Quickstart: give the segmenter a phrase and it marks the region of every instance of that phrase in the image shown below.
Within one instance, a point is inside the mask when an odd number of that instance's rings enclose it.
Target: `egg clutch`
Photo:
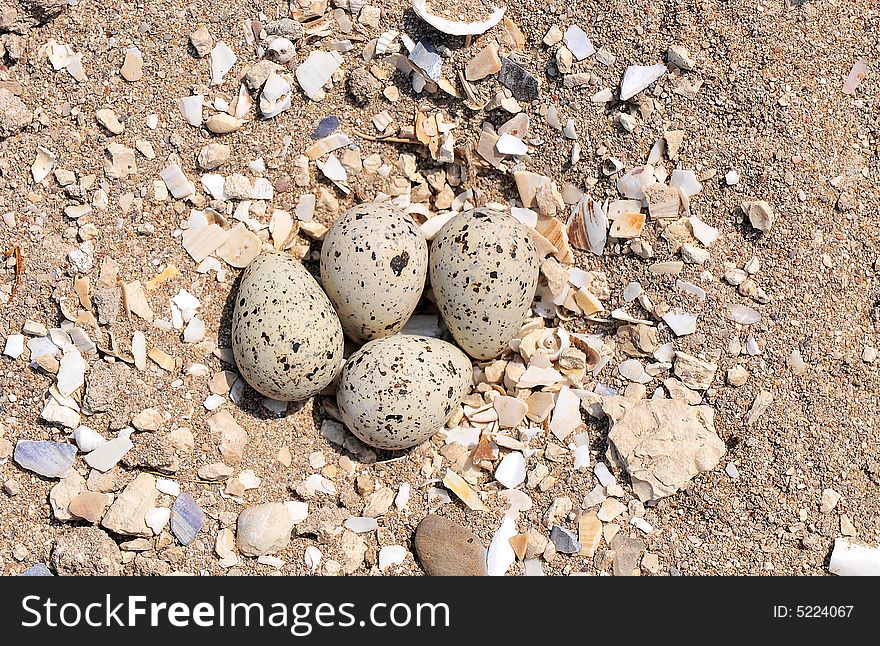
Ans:
[[[396,450],[416,446],[438,432],[472,386],[472,358],[483,361],[498,356],[519,331],[530,310],[538,283],[539,260],[527,227],[508,214],[483,208],[462,212],[443,226],[430,246],[411,218],[391,205],[374,203],[355,206],[340,216],[325,237],[319,264],[323,289],[301,263],[288,254],[271,251],[258,255],[243,272],[235,299],[232,321],[232,348],[239,371],[252,388],[268,397],[283,401],[303,400],[324,390],[338,377],[337,402],[346,426],[362,441],[377,448]],[[457,345],[429,337],[399,334],[422,298],[428,277],[441,315]],[[363,346],[344,361],[344,336]]]

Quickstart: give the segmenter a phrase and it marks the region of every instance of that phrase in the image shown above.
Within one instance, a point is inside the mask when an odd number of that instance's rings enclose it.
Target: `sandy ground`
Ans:
[[[823,574],[844,513],[861,540],[880,541],[880,449],[877,365],[862,361],[864,346],[880,346],[880,299],[875,261],[880,260],[880,243],[874,221],[880,211],[880,93],[878,89],[880,11],[870,0],[817,0],[804,3],[688,1],[571,2],[542,5],[513,0],[508,13],[526,35],[532,69],[540,73],[552,58],[540,41],[550,27],[576,23],[617,58],[608,68],[591,59],[576,66],[599,77],[599,86],[571,89],[541,72],[545,96],[531,105],[532,135],[546,142],[530,160],[530,168],[583,188],[589,178],[601,178],[591,193],[596,198],[615,195],[614,185],[600,174],[601,145],[629,166],[641,163],[664,130],[685,129],[681,166],[716,172],[694,204],[695,213],[722,232],[707,267],[713,274],[697,331],[677,347],[699,351],[722,350],[718,375],[739,361],[753,373],[747,384],[735,389],[718,380],[705,399],[716,409],[716,427],[730,450],[719,467],[645,513],[655,530],[647,536],[625,527],[659,557],[660,574]],[[232,285],[201,276],[172,233],[188,213],[181,204],[144,202],[124,214],[117,206],[120,194],[145,188],[175,154],[190,178],[198,178],[194,157],[209,135],[180,121],[175,99],[207,81],[207,62],[191,56],[186,39],[200,21],[239,53],[237,72],[257,59],[244,46],[239,25],[260,9],[273,18],[280,3],[172,1],[158,3],[86,1],[28,36],[27,58],[0,74],[0,80],[21,84],[21,98],[38,113],[38,122],[0,144],[0,211],[16,213],[17,227],[0,226],[4,244],[19,246],[26,268],[16,295],[0,312],[0,336],[17,333],[27,318],[55,326],[59,320],[54,290],[71,294],[65,254],[76,244],[77,228],[61,214],[67,201],[56,184],[32,186],[29,173],[36,145],[49,146],[57,155],[56,166],[101,176],[107,138],[91,117],[96,109],[110,105],[127,123],[127,132],[114,139],[132,147],[135,137],[151,140],[158,156],[153,162],[138,156],[138,175],[110,183],[111,208],[88,216],[97,228],[94,278],[102,258],[114,257],[124,280],[146,282],[170,262],[183,273],[148,296],[158,316],[167,316],[168,298],[184,287],[199,295],[211,340],[228,347],[228,311],[223,315]],[[276,570],[247,559],[224,571],[212,549],[216,530],[232,521],[242,506],[219,495],[221,487],[192,483],[198,466],[221,459],[205,423],[206,380],[185,377],[182,388],[169,387],[176,376],[150,369],[119,394],[119,406],[135,412],[154,405],[171,414],[170,427],[191,427],[197,448],[182,458],[177,475],[209,514],[208,524],[193,544],[146,553],[169,564],[160,568],[190,572],[268,574]],[[290,499],[289,486],[313,472],[307,456],[320,450],[331,465],[342,455],[316,431],[324,415],[316,402],[292,405],[284,416],[272,415],[250,395],[240,408],[228,405],[251,436],[242,465],[262,477],[262,486],[245,494],[247,503]],[[0,465],[0,482],[14,477],[24,486],[16,497],[0,494],[0,573],[14,574],[49,557],[53,541],[72,526],[54,520],[46,498],[53,483],[21,470],[9,459]],[[320,104],[298,97],[290,111],[222,138],[234,149],[228,168],[240,169],[257,157],[270,158],[285,133],[298,153],[319,119],[334,113],[345,130],[370,131],[369,116],[390,106],[381,96],[365,109],[352,105],[340,83]],[[653,94],[657,110],[630,135],[613,122],[613,109],[588,101],[598,87],[616,88],[626,65],[660,62],[671,44],[687,47],[698,64],[687,80],[703,82],[693,97],[675,93],[666,79]],[[446,472],[441,458],[430,466],[440,447],[428,443],[391,462],[357,466],[386,487],[408,482],[415,488],[407,511],[386,514],[379,534],[367,535],[367,561],[357,573],[369,573],[379,545],[410,545],[414,528],[429,509],[421,484]],[[58,439],[60,431],[36,422],[50,379],[4,356],[0,360],[0,408],[7,438]],[[734,337],[745,343],[746,335],[723,317],[724,304],[739,301],[735,289],[720,280],[725,260],[740,267],[754,256],[761,261],[757,281],[772,297],[752,331],[763,354],[733,358],[725,351]],[[674,278],[650,276],[642,259],[608,253],[602,258],[578,254],[578,266],[608,272],[614,303],[630,279],[675,305]],[[554,497],[567,495],[577,504],[593,485],[592,475],[547,462],[559,480],[550,492],[529,491],[535,506],[521,518],[520,528],[537,527]],[[37,48],[51,37],[83,53],[89,80],[81,84],[37,58]],[[569,146],[536,112],[550,98],[576,122],[584,155],[574,168],[566,162]],[[499,502],[478,514],[453,501],[438,512],[471,528],[487,546],[504,513]],[[176,333],[150,329],[151,342],[184,361],[224,367],[208,348],[183,345]],[[770,201],[779,217],[771,233],[761,236],[744,222],[739,203],[753,198]],[[546,574],[610,571],[600,554],[596,560],[562,555],[543,565]],[[146,59],[144,80],[129,85],[116,74],[128,43],[137,44]],[[402,25],[412,36],[424,30],[404,1],[381,1],[385,25]],[[307,573],[302,554],[316,539],[296,536],[280,555],[285,575]],[[496,200],[516,195],[511,180],[494,172],[481,175],[477,184]],[[842,95],[841,86],[853,63],[861,57],[874,71],[853,96]],[[359,514],[363,499],[341,472],[335,478],[344,515]],[[761,390],[773,392],[774,402],[756,424],[746,428],[742,417]],[[407,147],[362,141],[362,155],[378,152],[391,161]],[[480,122],[454,100],[439,100],[452,113],[468,118],[466,131],[478,132]],[[819,513],[820,494],[831,487],[843,496],[832,513]],[[423,102],[401,84],[403,98],[392,109],[404,115]],[[810,366],[805,375],[794,376],[786,361],[795,348]],[[606,427],[590,422],[593,449],[604,454]],[[455,60],[468,60],[481,43],[464,50],[460,39],[452,39]],[[288,160],[265,173],[274,182],[293,173]],[[120,338],[130,338],[134,324],[121,319],[113,328]],[[275,459],[284,445],[294,456],[289,469]],[[156,132],[145,128],[144,117],[154,111],[161,119]],[[275,204],[294,205],[298,189],[279,195]],[[739,185],[726,187],[723,177],[732,168],[740,173]],[[106,430],[110,414],[90,419],[91,427]],[[398,573],[422,572],[410,556]],[[733,460],[741,474],[734,480],[722,468]],[[699,271],[687,265],[682,278],[696,281]],[[335,544],[319,545],[327,558],[335,557]],[[145,222],[156,228],[144,236],[135,231]],[[81,116],[63,116],[65,102]],[[345,69],[352,68],[355,52],[346,55]],[[599,331],[581,320],[575,329]],[[668,256],[658,242],[658,260]],[[125,572],[145,572],[131,563]],[[353,200],[339,196],[343,209]]]

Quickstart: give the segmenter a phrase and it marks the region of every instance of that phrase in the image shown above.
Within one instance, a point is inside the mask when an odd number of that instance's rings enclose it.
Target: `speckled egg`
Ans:
[[[397,208],[387,204],[361,204],[347,211],[337,220],[324,239],[320,264],[323,287],[338,313],[344,332],[354,341],[361,343],[396,334],[411,316],[423,292],[427,272],[428,258],[427,244],[416,223]]]
[[[243,272],[236,297],[232,320],[232,350],[240,373],[253,388],[265,396],[282,401],[292,401],[304,399],[319,392],[331,383],[339,371],[343,356],[343,334],[339,320],[329,300],[313,277],[295,258],[286,253],[266,252],[256,257]]]
[[[398,335],[369,342],[349,358],[342,371],[337,393],[337,402],[345,425],[365,443],[378,448],[396,450],[412,447],[428,439],[438,431],[460,403],[472,383],[472,365],[470,359],[456,347],[438,339],[412,335]]]
[[[430,251],[430,278],[436,300],[446,323],[459,346],[475,359],[486,360],[498,356],[519,330],[531,307],[537,287],[539,267],[537,254],[527,227],[510,215],[489,209],[480,208],[462,213],[448,222],[437,234]]]

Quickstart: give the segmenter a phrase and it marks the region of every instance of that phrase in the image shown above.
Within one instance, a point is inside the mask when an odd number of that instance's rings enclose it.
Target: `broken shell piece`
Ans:
[[[672,171],[670,185],[680,189],[689,197],[697,194],[702,190],[702,186],[698,180],[693,170],[683,170],[677,169]]]
[[[644,213],[638,212],[626,212],[613,221],[609,235],[616,238],[630,239],[640,236],[644,228],[646,218]]]
[[[448,468],[442,484],[458,496],[471,510],[478,511],[487,511],[487,508],[482,501],[479,496],[468,484],[462,477],[450,469]]]
[[[240,223],[227,232],[226,240],[216,251],[217,255],[231,266],[237,268],[245,268],[260,253],[261,247],[260,239]]]
[[[473,58],[465,64],[465,78],[469,81],[477,81],[485,78],[500,71],[502,63],[498,53],[497,47],[491,44],[484,48]]]
[[[35,160],[31,168],[32,175],[34,183],[38,183],[44,180],[52,170],[56,157],[54,153],[42,146],[38,146]]]
[[[584,60],[595,53],[595,48],[584,31],[578,25],[570,25],[564,35],[565,42],[567,47],[578,61]]]
[[[195,195],[195,187],[186,177],[179,166],[175,164],[167,167],[159,173],[166,185],[169,191],[175,199],[181,199]]]
[[[682,336],[695,333],[696,329],[697,316],[686,312],[678,308],[672,308],[662,317],[663,321],[667,324],[676,336]]]
[[[863,60],[858,60],[853,66],[843,86],[842,91],[845,94],[849,95],[853,94],[867,75],[869,69]]]
[[[502,134],[498,139],[495,145],[497,152],[503,155],[524,155],[528,153],[528,147],[522,140],[509,134]]]
[[[312,52],[306,60],[296,68],[295,75],[298,82],[305,93],[312,100],[320,100],[323,96],[322,88],[330,79],[342,63],[342,57],[337,51],[326,52],[317,50]]]
[[[617,188],[620,193],[628,198],[640,200],[645,199],[644,187],[654,183],[654,168],[650,165],[645,165],[634,168],[626,173],[617,180]]]
[[[621,85],[620,94],[620,100],[624,101],[628,100],[642,91],[667,73],[666,65],[659,63],[658,64],[649,66],[631,66],[626,69]]]
[[[200,127],[203,119],[203,106],[204,96],[200,95],[192,95],[194,96],[181,97],[178,101],[179,108],[185,120],[192,126]]]
[[[613,175],[623,169],[624,165],[621,161],[613,157],[605,159],[602,163],[602,172],[607,176]]]
[[[237,61],[237,58],[233,50],[222,41],[217,43],[210,53],[210,61],[211,85],[218,85],[222,83],[225,75],[230,71]]]
[[[305,151],[305,155],[311,160],[315,160],[326,154],[343,147],[348,146],[351,142],[350,138],[344,132],[337,132],[329,136],[319,140]]]
[[[390,30],[381,34],[376,42],[375,51],[376,56],[380,56],[390,51],[391,45],[398,36],[400,32],[392,30]]]
[[[747,212],[749,220],[752,226],[764,233],[768,233],[772,228],[775,221],[775,215],[771,206],[766,201],[760,200],[759,201],[747,202],[742,205],[743,210]]]
[[[269,76],[265,84],[259,100],[260,112],[264,118],[272,118],[291,107],[291,88],[289,83],[282,77],[273,71]]]
[[[279,37],[272,40],[267,47],[266,55],[273,60],[281,64],[285,64],[291,61],[294,57],[296,53],[295,44],[288,39],[283,37]]]
[[[486,20],[475,22],[458,22],[449,20],[429,12],[426,7],[426,0],[413,0],[412,7],[415,14],[434,28],[446,34],[459,36],[478,35],[484,33],[499,23],[504,16],[505,9],[494,7],[491,14]]]
[[[727,315],[730,320],[745,325],[751,325],[760,321],[761,317],[759,313],[750,307],[738,304],[733,304],[728,306],[727,311]]]
[[[719,235],[718,229],[707,224],[695,216],[691,216],[688,220],[692,230],[694,237],[707,247],[716,241]]]

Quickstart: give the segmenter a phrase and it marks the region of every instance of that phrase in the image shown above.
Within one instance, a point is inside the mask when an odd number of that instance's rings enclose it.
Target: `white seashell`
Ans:
[[[605,103],[609,102],[613,100],[613,91],[609,88],[603,88],[590,97],[593,103]]]
[[[269,76],[264,86],[259,102],[261,115],[265,118],[272,118],[291,107],[291,88],[289,83],[282,77],[273,71]]]
[[[493,399],[493,404],[499,424],[500,428],[516,428],[523,420],[528,410],[528,406],[522,399],[506,396],[500,396]]]
[[[624,101],[628,100],[642,91],[667,73],[666,65],[659,63],[658,64],[649,66],[631,66],[626,69],[620,88],[620,100]]]
[[[184,330],[183,337],[183,341],[186,343],[198,343],[204,339],[206,331],[205,323],[197,317],[193,317],[189,322]]]
[[[160,534],[163,529],[170,520],[171,509],[164,507],[156,507],[147,511],[144,516],[144,522],[156,535]]]
[[[348,179],[347,172],[334,154],[330,154],[325,162],[322,165],[319,161],[318,164],[319,168],[326,177],[332,181],[345,183]]]
[[[295,44],[288,39],[283,37],[276,37],[269,44],[266,51],[266,55],[273,60],[281,64],[285,64],[289,62],[295,57],[296,53]]]
[[[727,311],[727,315],[730,320],[745,325],[750,325],[759,322],[761,318],[760,314],[752,308],[738,304],[733,304],[728,306]]]
[[[192,95],[194,96],[181,97],[178,101],[179,108],[185,120],[192,126],[200,127],[203,119],[203,109],[204,95]]]
[[[320,100],[323,96],[322,88],[330,79],[342,63],[342,57],[337,51],[326,52],[317,50],[312,52],[306,60],[296,68],[295,75],[298,82],[305,93],[311,100]]]
[[[880,548],[855,543],[847,538],[836,538],[832,552],[829,567],[830,572],[839,576],[880,576]]]
[[[682,336],[692,334],[696,331],[697,316],[686,312],[678,308],[671,308],[662,318],[663,320],[677,336]]]
[[[504,155],[524,155],[528,153],[528,146],[519,138],[506,133],[500,136],[495,145],[495,147],[498,153]]]
[[[181,489],[178,481],[165,478],[157,478],[156,483],[156,489],[170,496],[175,497],[180,494]]]
[[[75,57],[74,51],[69,45],[55,42],[51,38],[41,50],[41,51],[48,59],[54,70],[57,71],[67,67]]]
[[[363,7],[367,4],[367,0],[348,0],[348,6],[349,10],[352,16],[357,17]]]
[[[66,207],[64,210],[66,216],[72,219],[77,219],[86,215],[92,212],[92,206],[85,204],[81,205],[74,205]]]
[[[506,455],[495,470],[494,476],[497,481],[509,489],[514,489],[524,482],[526,478],[526,464],[525,459],[522,453],[514,451]]]
[[[678,289],[695,295],[701,300],[706,300],[706,291],[695,284],[677,279],[675,284]]]
[[[225,201],[229,199],[224,190],[225,181],[222,175],[218,174],[207,174],[202,176],[201,183],[204,189],[210,194],[213,199],[218,200]]]
[[[169,191],[175,199],[181,199],[195,195],[195,188],[192,182],[188,180],[179,166],[174,163],[159,172]]]
[[[140,331],[135,331],[132,340],[132,352],[136,368],[142,371],[146,369],[146,360],[147,356],[146,345],[146,339],[144,333]]]
[[[564,35],[565,44],[574,56],[577,61],[581,61],[595,53],[595,48],[584,31],[578,25],[570,25]]]
[[[349,517],[343,522],[346,528],[356,533],[366,533],[378,529],[378,523],[375,518],[365,517]]]
[[[380,35],[377,41],[375,49],[375,55],[380,56],[388,52],[390,47],[394,40],[398,37],[399,31],[389,30]]]
[[[650,165],[647,165],[634,168],[620,177],[617,181],[617,188],[620,193],[626,197],[637,200],[642,200],[646,198],[642,188],[648,185],[654,183],[654,168]]]
[[[445,224],[447,223],[456,216],[456,212],[450,210],[450,212],[439,214],[426,220],[419,228],[427,241],[433,240]]]
[[[104,437],[94,430],[86,426],[80,426],[73,431],[74,439],[79,450],[84,453],[88,453],[107,441]]]
[[[413,0],[412,6],[414,13],[437,30],[450,35],[462,36],[483,34],[501,21],[505,13],[505,9],[495,7],[489,18],[483,21],[468,23],[451,21],[428,12],[425,5],[425,0]]]
[[[71,395],[84,384],[86,363],[79,351],[72,344],[65,347],[63,356],[60,361],[57,377],[57,386],[58,390],[62,396],[67,397]]]
[[[495,534],[488,549],[487,558],[487,574],[490,576],[503,576],[516,560],[516,555],[510,543],[510,539],[516,535],[517,531],[516,525],[512,517],[505,516],[500,527]]]
[[[294,524],[297,524],[307,519],[308,514],[308,504],[300,501],[286,501],[284,504]],[[241,480],[241,475],[244,475],[244,471],[239,477]]]
[[[409,500],[411,489],[411,485],[404,481],[400,486],[397,494],[395,498],[394,503],[398,510],[403,510],[407,505]]]
[[[582,219],[586,233],[589,249],[594,255],[601,256],[604,252],[607,241],[608,219],[607,214],[600,203],[587,196],[578,203],[576,208],[580,209],[582,213]]]
[[[314,573],[320,565],[322,558],[322,553],[316,546],[308,546],[305,551],[304,557],[305,565],[309,568],[311,573]]]
[[[31,168],[32,176],[35,183],[39,183],[48,176],[54,166],[56,155],[49,150],[38,145],[35,160]]]
[[[210,63],[211,85],[218,85],[222,83],[225,75],[230,71],[237,61],[237,58],[233,50],[222,41],[217,43],[210,53]]]
[[[532,364],[520,377],[517,384],[519,388],[533,388],[539,386],[550,386],[564,380],[564,376],[554,368],[542,368]]]
[[[602,164],[602,172],[607,176],[613,175],[620,171],[624,166],[622,162],[616,158],[611,157],[604,160]]]
[[[672,171],[670,185],[678,188],[689,197],[697,194],[702,190],[702,186],[697,179],[693,170],[681,170],[677,169]]]
[[[581,400],[574,391],[567,386],[564,386],[557,395],[550,423],[550,430],[559,440],[563,440],[582,423],[580,412]]]
[[[384,546],[380,549],[378,559],[378,565],[381,572],[393,566],[402,564],[406,558],[408,553],[405,547],[400,545],[391,545],[389,546]]]

